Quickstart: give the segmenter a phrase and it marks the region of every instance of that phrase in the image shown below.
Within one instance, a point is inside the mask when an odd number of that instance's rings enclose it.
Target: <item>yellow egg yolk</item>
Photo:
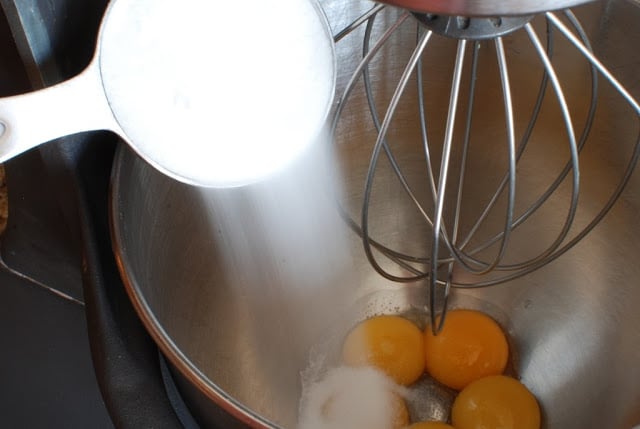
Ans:
[[[357,325],[347,336],[343,345],[342,354],[344,363],[350,366],[372,366],[381,370],[401,385],[408,385],[416,381],[424,373],[425,357],[424,337],[418,327],[408,320],[398,316],[383,315],[370,318]]]
[[[493,319],[481,312],[470,310],[452,310],[447,313],[442,331],[434,336],[430,326],[426,327],[424,334],[426,369],[429,374],[441,383],[454,389],[461,390],[470,383],[483,377],[502,374],[506,366],[509,355],[508,342],[501,328]]]
[[[539,429],[541,419],[539,406],[533,394],[521,382],[506,376],[489,376],[476,381],[467,386],[457,397],[452,408],[452,421],[455,429],[484,429],[488,428],[503,429]]]

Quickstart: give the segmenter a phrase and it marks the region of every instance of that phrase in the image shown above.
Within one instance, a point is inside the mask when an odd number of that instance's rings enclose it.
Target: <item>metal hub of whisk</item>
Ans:
[[[522,0],[514,1],[492,0],[461,0],[453,1],[431,0],[382,0],[381,2],[415,12],[432,13],[437,13],[452,16],[511,16],[524,15],[568,8],[593,0]]]
[[[433,32],[444,36],[459,39],[463,39],[484,40],[504,36],[523,27],[528,22],[534,17],[531,15],[508,17],[476,17],[472,18],[457,16],[450,16],[416,12],[412,14],[424,27]]]
[[[439,333],[444,322],[451,288],[478,288],[509,282],[534,271],[557,259],[585,237],[608,213],[629,181],[640,154],[640,134],[612,192],[590,219],[577,225],[576,216],[579,207],[581,178],[580,153],[589,139],[595,116],[600,82],[607,82],[639,118],[640,105],[595,55],[583,26],[570,9],[551,13],[553,7],[542,2],[519,2],[521,10],[486,9],[491,2],[461,2],[462,10],[438,10],[440,2],[412,0],[388,1],[402,9],[378,3],[336,35],[336,43],[364,26],[362,58],[345,87],[336,109],[333,127],[334,134],[345,114],[346,107],[358,84],[363,85],[377,137],[371,143],[371,157],[365,181],[359,223],[343,208],[342,213],[345,220],[362,238],[365,253],[373,268],[385,278],[397,282],[425,282],[429,291],[429,308],[432,330]],[[489,45],[494,52],[500,91],[494,98],[504,112],[505,141],[503,147],[505,167],[502,177],[469,227],[462,230],[460,218],[465,206],[465,179],[474,127],[473,114],[479,58],[483,47]],[[371,199],[381,158],[386,159],[404,192],[428,227],[430,237],[414,237],[427,243],[425,255],[410,254],[378,241],[371,235]],[[527,150],[547,93],[555,97],[565,134],[567,161],[544,191],[524,207],[517,204],[517,184],[520,178],[519,165]],[[435,146],[429,137],[429,123],[426,118],[423,76],[430,69],[422,59],[440,37],[457,39],[443,139]],[[504,43],[515,33],[523,33],[542,68],[542,78],[530,84],[539,86],[537,98],[526,129],[516,136],[509,58]],[[425,163],[424,180],[420,191],[406,179],[391,141],[396,111],[409,91],[417,92],[417,125],[421,135],[414,143],[423,147]],[[568,188],[570,197],[556,233],[549,244],[536,255],[513,261],[507,258],[512,235],[535,216],[560,188]],[[383,113],[375,100],[376,83],[368,67],[400,27],[414,24],[416,33],[415,46]],[[590,93],[585,98],[586,121],[577,128],[553,59],[554,45],[558,37],[577,51],[590,69]],[[500,206],[502,227],[478,241],[479,232],[489,216],[494,215]],[[394,19],[378,23],[377,19],[386,9],[395,12]],[[541,39],[539,28],[531,22],[535,17],[545,30],[546,43]],[[570,7],[581,1],[553,4],[559,7]],[[462,92],[464,76],[469,76],[466,92]],[[460,114],[463,97],[468,110]],[[375,37],[375,25],[384,27]],[[442,12],[461,12],[467,15],[446,14]],[[434,156],[434,147],[440,150],[439,157]],[[418,195],[429,195],[428,203]],[[390,261],[395,269],[387,269]]]

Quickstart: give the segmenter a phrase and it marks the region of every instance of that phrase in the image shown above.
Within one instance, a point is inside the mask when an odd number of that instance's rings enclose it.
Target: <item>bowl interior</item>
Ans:
[[[118,155],[113,184],[113,230],[115,245],[129,292],[162,349],[181,372],[201,380],[200,389],[224,407],[240,409],[255,424],[295,427],[303,371],[309,367],[309,351],[328,335],[337,338],[354,322],[370,315],[424,309],[428,298],[424,284],[401,285],[385,280],[372,269],[363,253],[361,239],[347,226],[336,210],[336,203],[355,220],[359,220],[365,178],[376,134],[363,87],[358,85],[338,126],[335,152],[319,170],[309,168],[309,160],[325,159],[312,153],[282,176],[253,187],[231,190],[205,190],[180,184],[161,175],[123,148]],[[480,289],[455,289],[452,305],[481,309],[496,318],[508,332],[516,357],[516,372],[537,397],[543,408],[546,429],[601,427],[626,429],[640,422],[640,311],[639,266],[634,263],[640,256],[640,185],[636,174],[610,213],[584,240],[554,262],[526,276],[501,285]],[[638,117],[610,85],[600,78],[597,110],[587,142],[580,155],[581,175],[580,203],[572,236],[591,221],[611,195],[638,139]],[[506,163],[504,110],[493,44],[482,42],[474,114],[474,129],[460,230],[468,230],[503,175]],[[636,2],[618,1],[587,4],[576,9],[596,53],[637,98],[640,94],[638,71],[640,52],[631,40],[639,31],[640,13]],[[422,255],[429,253],[429,228],[402,189],[388,163],[382,159],[376,173],[370,211],[371,237],[399,251]],[[522,211],[543,193],[568,161],[567,135],[550,87],[527,150],[518,166],[518,210]],[[437,165],[444,132],[456,40],[435,39],[423,58],[425,102],[431,148]],[[430,199],[416,106],[417,90],[403,96],[388,138],[409,183],[428,208]],[[516,136],[521,136],[529,123],[542,76],[542,67],[524,33],[518,32],[504,38],[514,102]],[[567,178],[542,208],[514,233],[508,257],[517,262],[543,251],[563,227],[572,185]],[[583,130],[590,105],[591,69],[574,48],[557,36],[553,61],[566,94],[577,135]],[[417,23],[410,21],[390,39],[371,66],[375,103],[382,116],[415,43]],[[359,61],[363,35],[360,30],[338,43],[339,93]],[[322,4],[335,31],[370,6],[368,2],[328,0]],[[504,223],[503,200],[477,234],[479,243]],[[402,12],[389,9],[378,18],[373,32],[379,36]],[[459,269],[453,274],[461,282],[475,280]],[[538,17],[534,23],[544,40],[545,22]],[[388,270],[403,271],[377,255]]]

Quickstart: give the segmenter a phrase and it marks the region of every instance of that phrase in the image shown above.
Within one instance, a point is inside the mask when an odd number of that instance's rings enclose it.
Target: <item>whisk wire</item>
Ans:
[[[452,237],[452,242],[457,243],[459,230],[460,218],[462,208],[466,169],[469,146],[471,140],[471,136],[473,119],[473,111],[475,100],[476,88],[478,69],[478,62],[481,45],[477,40],[473,45],[473,51],[471,65],[471,75],[468,101],[467,106],[467,113],[465,123],[465,128],[460,165],[460,174],[458,184],[457,198],[455,208],[454,221]]]
[[[540,198],[517,219],[513,221],[513,210],[508,208],[508,217],[511,217],[510,224],[512,229],[517,228],[542,205],[557,188],[571,170],[575,171],[578,159],[575,151],[572,151],[572,156],[562,172]],[[524,261],[517,264],[495,264],[491,266],[470,256],[500,241],[502,247],[505,243],[504,234],[506,229],[467,253],[460,252],[461,256],[469,259],[490,269],[480,272],[471,270],[464,266],[466,270],[473,274],[483,274],[493,270],[504,271],[515,271],[535,262],[535,258]],[[515,161],[519,160],[528,142],[539,113],[549,77],[551,72],[555,74],[551,64],[549,54],[552,49],[552,43],[550,38],[547,43],[547,50],[542,50],[548,58],[542,83],[534,109],[534,113],[517,152],[515,156]],[[497,201],[506,186],[515,175],[514,164],[510,163],[510,169],[504,176],[497,190],[483,212],[478,219],[465,240],[458,248],[464,249]],[[546,256],[553,253],[566,238],[572,224],[577,206],[577,189],[574,189],[571,206],[563,228],[557,238],[538,258],[544,260]],[[594,81],[592,95],[592,101],[587,121],[578,145],[578,153],[584,144],[589,133],[595,111],[595,92],[598,83]],[[563,116],[565,120],[565,127],[569,123],[568,131],[570,142],[570,146],[574,147],[575,134],[572,129],[572,125],[567,109],[563,109]],[[563,93],[556,92],[561,104],[564,97]],[[505,101],[507,112],[512,104],[511,100]],[[507,113],[507,127],[512,120],[512,112],[511,116]],[[456,283],[454,287],[465,287],[469,285],[462,283]],[[576,178],[574,173],[574,183],[579,183]],[[509,150],[510,157],[515,153]],[[493,279],[492,284],[498,282]],[[497,53],[501,49],[497,47]],[[499,70],[505,70],[501,66]],[[507,132],[513,133],[512,129]],[[548,31],[549,35],[553,34]]]
[[[572,189],[569,210],[561,231],[555,241],[544,251],[540,255],[529,260],[516,265],[516,267],[522,267],[543,260],[557,249],[566,238],[574,220],[578,204],[580,185],[580,176],[578,147],[572,120],[565,95],[555,70],[531,24],[527,22],[525,29],[546,70],[559,103],[569,140],[569,147],[572,165]]]
[[[380,266],[372,252],[369,242],[369,209],[372,187],[380,152],[384,149],[386,155],[391,160],[393,156],[385,140],[387,132],[401,97],[407,86],[410,78],[416,68],[418,60],[426,47],[431,37],[432,33],[428,32],[423,35],[418,47],[414,51],[402,75],[390,102],[389,106],[381,125],[376,142],[374,146],[367,174],[363,200],[362,216],[361,219],[362,236],[365,253],[373,268],[387,279],[400,282],[415,281],[425,277],[426,273],[417,276],[405,277],[397,276],[387,272]],[[415,196],[398,168],[394,170],[401,181],[404,189],[410,197],[419,208],[427,219],[428,217]]]
[[[427,130],[427,121],[426,116],[423,76],[423,58],[421,57],[418,62],[416,70],[417,95],[418,109],[421,138],[425,156],[425,165],[427,170],[428,188],[431,194],[432,200],[435,200],[437,191],[436,188],[434,173],[433,172],[429,141]],[[421,26],[418,22],[416,34],[418,45],[421,34]]]
[[[365,68],[367,67],[370,62],[377,54],[387,41],[398,29],[410,15],[408,13],[404,13],[395,23],[386,30],[374,46],[366,52],[363,58],[357,66],[350,79],[346,85],[340,98],[333,116],[334,116],[331,126],[331,135],[335,136],[336,131],[339,121],[339,119],[342,115],[347,100],[348,100]],[[368,23],[374,20],[376,15],[374,14],[369,18]]]
[[[539,116],[545,96],[548,83],[548,76],[545,71],[543,75],[534,107],[529,121],[518,148],[516,156],[516,163],[520,160],[529,142]],[[494,207],[505,188],[509,180],[509,175],[505,174],[495,192],[487,204],[478,218],[468,232],[465,239],[461,242],[459,246],[461,250],[465,249],[483,223],[487,218],[490,212]],[[476,254],[496,243],[501,237],[501,232],[491,239],[486,241],[484,245],[475,248],[471,251],[464,254],[468,256]],[[553,50],[553,34],[550,30],[550,26],[547,24],[547,55],[551,58]],[[518,225],[517,220],[514,224],[515,229]]]
[[[368,21],[368,20],[376,15],[386,7],[384,4],[376,4],[371,8],[363,14],[361,15],[340,31],[336,34],[333,37],[335,44],[341,40],[356,29]]]
[[[509,161],[508,178],[508,191],[506,215],[502,241],[498,255],[493,263],[484,270],[481,274],[488,273],[497,267],[504,258],[513,226],[513,221],[516,191],[516,153],[513,106],[509,76],[503,42],[501,36],[495,39],[496,50],[500,73],[506,119],[507,139]]]
[[[444,306],[441,312],[436,312],[435,304],[436,296],[436,280],[438,276],[439,259],[438,261],[440,239],[446,191],[455,124],[456,119],[466,46],[467,40],[461,39],[458,43],[457,52],[453,75],[445,133],[438,184],[438,189],[434,213],[434,223],[432,233],[432,241],[429,282],[429,305],[432,329],[435,336],[441,330],[444,322],[446,309]],[[440,322],[436,327],[437,315],[441,313]]]
[[[352,93],[361,75],[366,75],[366,70],[370,62],[377,54],[391,36],[397,31],[410,15],[409,13],[405,12],[387,29],[373,47],[369,49],[369,41],[371,37],[371,29],[377,13],[372,13],[367,19],[367,28],[365,32],[365,39],[364,54],[363,58],[357,66],[350,79],[346,85],[342,95],[338,101],[331,127],[331,135],[335,136],[340,117],[341,117],[347,101]],[[425,277],[425,273],[413,267],[405,261],[411,262],[422,263],[422,258],[418,258],[395,251],[377,242],[363,233],[362,229],[350,216],[338,201],[337,206],[342,217],[350,228],[356,232],[360,237],[366,237],[368,243],[402,268],[414,274],[413,280],[418,280]],[[372,114],[374,120],[377,124],[377,115],[373,109]],[[379,125],[375,126],[379,129]],[[383,273],[379,273],[385,277]],[[391,160],[393,164],[393,157]]]
[[[588,49],[555,14],[551,12],[547,12],[545,15],[564,36],[578,49],[589,62],[595,66],[598,70],[625,99],[630,106],[636,111],[636,114],[640,116],[640,105],[630,93],[626,89],[611,73],[600,61],[593,53],[592,50]]]
[[[363,77],[368,104],[374,126],[378,132],[378,136],[382,135],[381,144],[390,163],[393,171],[410,199],[414,203],[427,224],[432,227],[433,223],[426,211],[422,206],[409,185],[404,176],[400,167],[387,142],[386,131],[383,136],[382,130],[383,126],[379,120],[378,111],[374,99],[370,74],[366,66],[363,71]],[[429,31],[421,36],[417,44],[416,51],[412,54],[419,59],[420,59],[433,33]],[[406,84],[401,83],[406,76],[407,82],[414,69],[407,69],[400,80],[401,84],[399,84],[394,94],[398,100],[406,88]],[[387,112],[385,119],[388,118],[388,123],[390,123],[395,111],[395,105],[392,112]],[[366,41],[363,50],[366,54],[368,48],[368,44]],[[367,33],[371,30],[372,24],[372,20],[367,27]],[[415,65],[415,70],[419,70],[420,60]],[[408,65],[412,65],[411,59]]]
[[[538,199],[525,210],[513,223],[513,230],[521,225],[542,206],[557,189],[572,169],[572,160],[570,159],[552,183]],[[580,153],[589,136],[596,112],[597,103],[598,81],[597,69],[592,65],[591,70],[591,99],[586,121],[578,143],[578,150]],[[545,71],[534,109],[534,113],[518,150],[518,159],[520,158],[529,141],[540,111],[548,82],[548,76]],[[506,185],[508,177],[506,173],[501,183],[491,202],[487,206],[484,212],[471,230],[472,233],[478,228],[496,202],[498,197]],[[586,46],[591,49],[588,39],[579,22],[570,11],[566,11],[567,16],[577,30]],[[501,233],[499,233],[468,253],[472,255],[485,249],[496,243],[501,237]],[[551,60],[553,33],[549,22],[547,22],[547,55]],[[501,271],[512,271],[520,268],[520,265],[504,265],[496,268]],[[470,232],[465,242],[461,243],[461,248],[465,248],[472,236]],[[456,284],[461,287],[467,286],[463,284]]]

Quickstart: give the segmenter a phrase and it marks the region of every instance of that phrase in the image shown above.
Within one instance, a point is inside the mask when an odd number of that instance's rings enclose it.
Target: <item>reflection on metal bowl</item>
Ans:
[[[301,373],[307,366],[309,348],[344,318],[354,320],[373,314],[423,307],[428,303],[425,284],[403,285],[386,281],[371,268],[362,250],[362,241],[331,207],[331,183],[340,185],[336,197],[352,217],[358,219],[366,174],[376,133],[363,90],[351,100],[337,135],[335,171],[328,166],[322,179],[306,177],[303,164],[284,174],[297,180],[278,179],[244,189],[220,191],[196,189],[167,179],[123,148],[118,155],[113,179],[112,224],[115,250],[129,293],[152,335],[182,378],[181,385],[204,421],[224,421],[224,427],[295,427]],[[541,402],[547,429],[628,428],[640,423],[640,311],[639,267],[635,262],[640,256],[640,184],[636,174],[608,216],[580,243],[556,261],[521,278],[490,288],[455,290],[452,305],[477,308],[489,313],[505,326],[517,352],[517,373]],[[602,83],[590,140],[580,154],[582,187],[577,222],[588,222],[612,192],[638,135],[638,119],[614,90]],[[596,53],[637,98],[640,94],[638,77],[640,8],[635,1],[594,2],[576,8]],[[370,234],[384,244],[408,252],[427,252],[426,228],[392,172],[383,168],[376,177]],[[477,94],[476,105],[481,106],[477,119],[485,124],[475,135],[477,156],[462,222],[482,205],[486,189],[503,176],[503,162],[495,156],[504,140],[504,107],[494,99],[498,78],[486,81]],[[554,144],[559,129],[557,112],[552,105],[538,120],[535,142],[522,165],[518,183],[520,195],[537,197],[567,159],[567,152]],[[407,25],[385,46],[380,60],[370,66],[381,106],[386,106],[416,41],[415,26]],[[426,193],[423,147],[414,143],[415,98],[408,97],[395,114],[399,124],[391,135],[408,181]],[[554,199],[549,200],[530,226],[519,231],[508,251],[517,258],[543,247],[558,229],[557,212],[565,212],[571,186],[560,186]],[[530,61],[517,33],[505,40],[516,107],[526,113],[536,99],[540,73],[539,62]],[[429,88],[430,114],[445,118],[451,75],[452,42],[442,39],[431,54],[424,85]],[[568,48],[559,43],[555,55],[570,105],[576,107],[576,122],[585,120],[590,67],[573,60]],[[361,58],[361,37],[354,33],[338,43],[339,91]],[[372,5],[365,2],[324,1],[324,6],[335,31]],[[267,202],[281,202],[282,208],[267,225],[264,215]],[[522,131],[528,120],[527,113],[516,116],[516,130]],[[398,12],[390,8],[379,22],[394,22]],[[480,70],[496,68],[494,63],[479,62]],[[437,121],[431,130],[437,136],[444,132]],[[295,202],[287,199],[302,192],[306,196]],[[310,233],[286,236],[286,230]]]

